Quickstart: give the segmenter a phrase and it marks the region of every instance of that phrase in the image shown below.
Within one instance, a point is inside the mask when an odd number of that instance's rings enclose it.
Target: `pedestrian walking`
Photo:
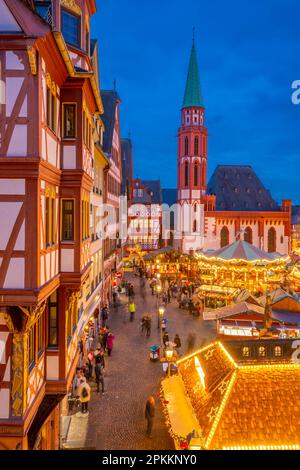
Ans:
[[[101,315],[102,326],[105,326],[108,319],[108,310],[107,306],[106,306],[102,308]]]
[[[130,301],[129,305],[130,321],[132,322],[134,319],[134,315],[136,311],[136,307],[134,301],[132,301],[134,300]]]
[[[174,340],[175,346],[176,344],[175,348],[178,355],[179,357],[180,353],[181,345],[181,341],[179,336],[180,335],[176,334]]]
[[[169,341],[169,336],[167,331],[165,331],[163,335],[163,341],[165,349],[166,347],[166,343],[170,342]]]
[[[95,366],[98,364],[102,364],[101,365],[104,370],[105,366],[105,361],[104,352],[99,348],[98,347],[94,354]]]
[[[114,339],[115,341],[115,337],[110,331],[107,336],[107,340],[106,345],[108,353],[108,356],[111,356],[111,354],[113,347]]]
[[[100,391],[100,383],[101,385],[102,394],[106,393],[105,392],[104,387],[104,378],[103,369],[104,369],[101,363],[99,363],[95,365],[95,372],[97,388],[97,393],[101,392]]]
[[[149,438],[152,438],[152,432],[154,420],[155,412],[155,401],[153,396],[149,396],[146,403],[145,413],[145,417],[147,421],[147,429],[146,433]]]
[[[196,341],[195,335],[194,333],[190,333],[188,336],[187,341],[187,353],[189,353],[193,352],[195,345],[195,339]]]
[[[80,384],[78,389],[79,401],[81,402],[82,412],[84,414],[88,413],[88,404],[90,400],[90,394],[91,390],[89,384],[85,381],[87,380],[83,378],[80,380]]]
[[[151,331],[151,318],[148,314],[145,321],[146,335],[148,337],[150,337]]]

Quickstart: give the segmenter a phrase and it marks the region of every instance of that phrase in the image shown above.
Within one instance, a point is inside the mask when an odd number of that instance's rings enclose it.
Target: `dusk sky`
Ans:
[[[134,175],[144,179],[156,179],[160,177],[163,187],[176,187],[177,133],[192,41],[192,29],[196,28],[195,37],[202,90],[206,111],[206,126],[209,132],[208,151],[209,178],[217,164],[248,164],[252,166],[275,199],[292,198],[294,203],[300,204],[299,184],[300,128],[300,107],[291,103],[291,83],[300,78],[299,0],[254,0],[250,2],[233,0],[218,0],[207,2],[197,0],[97,0],[98,11],[93,20],[93,36],[99,39],[101,89],[111,89],[115,78],[121,99],[121,122],[122,136],[127,137],[131,133],[134,155]]]

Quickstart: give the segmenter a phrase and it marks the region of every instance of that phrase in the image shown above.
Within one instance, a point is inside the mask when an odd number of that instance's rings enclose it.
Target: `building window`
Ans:
[[[198,221],[194,220],[193,225],[193,231],[194,233],[197,232],[197,222]]]
[[[244,240],[250,244],[254,243],[253,242],[253,233],[251,228],[249,227],[247,227],[244,232]]]
[[[188,187],[189,183],[189,166],[188,162],[185,162],[184,168],[185,178],[185,187]]]
[[[274,353],[275,353],[275,357],[281,357],[282,355],[282,350],[281,346],[275,346]]]
[[[56,100],[55,91],[48,86],[47,87],[47,125],[52,131],[56,133],[57,112],[56,105]],[[55,86],[53,83],[53,88],[55,88]]]
[[[62,8],[61,17],[61,28],[63,36],[64,36],[65,42],[76,47],[81,47],[80,34],[80,17],[69,12],[63,9]]]
[[[185,156],[188,156],[189,152],[189,144],[188,137],[185,137]]]
[[[260,357],[264,357],[266,356],[266,352],[265,347],[262,346],[258,348],[258,354]]]
[[[55,233],[56,229],[56,213],[55,206],[56,202],[54,198],[52,198],[51,201],[51,241],[52,245],[54,245],[56,241]]]
[[[37,324],[37,328],[38,344],[38,353],[40,353],[44,348],[44,316],[42,315],[39,320]]]
[[[29,367],[35,360],[35,326],[33,326],[28,335],[28,359]]]
[[[194,142],[194,155],[197,156],[199,155],[199,138],[197,137],[195,137]]]
[[[52,293],[49,299],[49,304],[48,309],[49,307],[48,336],[48,347],[57,347],[58,345],[58,290],[56,290],[56,291]]]
[[[86,240],[89,236],[89,202],[87,201],[82,201],[82,240]]]
[[[221,248],[227,246],[229,243],[229,231],[227,227],[225,226],[224,226],[221,231]]]
[[[63,104],[63,138],[75,138],[76,120],[76,105],[74,104]]]
[[[268,232],[268,252],[271,253],[276,252],[276,231],[274,227],[271,227]]]
[[[242,353],[243,357],[249,357],[250,355],[250,348],[248,347],[243,347],[242,349]]]
[[[50,245],[50,240],[51,236],[50,231],[50,199],[51,198],[47,197],[45,199],[45,222],[46,240],[46,247],[49,247]]]
[[[194,186],[198,186],[198,163],[197,161],[194,165]]]
[[[74,239],[74,200],[63,200],[62,203],[62,240],[65,241],[73,241]]]

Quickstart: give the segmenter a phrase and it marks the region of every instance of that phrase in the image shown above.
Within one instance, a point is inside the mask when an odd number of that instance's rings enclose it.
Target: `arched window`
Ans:
[[[250,348],[245,346],[245,347],[242,348],[242,353],[243,357],[249,357],[250,355]]]
[[[276,252],[276,231],[274,227],[271,227],[268,232],[268,252],[271,253]]]
[[[197,137],[195,137],[194,142],[194,155],[197,156],[199,155],[199,138]]]
[[[186,161],[184,166],[185,180],[185,187],[188,187],[189,183],[189,165],[187,161]]]
[[[195,162],[194,167],[194,186],[198,186],[198,176],[199,170],[198,172],[199,165],[198,167],[198,162]]]
[[[194,233],[197,232],[197,222],[198,221],[194,220],[193,225],[193,231]]]
[[[185,155],[188,156],[189,152],[189,144],[188,137],[185,137]]]
[[[229,231],[227,227],[225,226],[224,226],[221,231],[221,248],[228,245],[229,243]]]
[[[279,357],[282,356],[282,350],[281,346],[275,346],[275,351],[274,349],[275,357]]]
[[[196,214],[197,210],[197,203],[195,203],[194,206],[194,211]]]
[[[249,227],[247,227],[244,232],[244,240],[250,244],[254,243],[253,242],[253,233],[251,228]]]

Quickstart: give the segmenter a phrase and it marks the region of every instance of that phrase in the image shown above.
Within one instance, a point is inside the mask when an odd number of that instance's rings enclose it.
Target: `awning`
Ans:
[[[272,313],[272,318],[277,320],[281,322],[293,324],[300,324],[300,313],[295,313],[290,311],[280,310],[273,310]]]

